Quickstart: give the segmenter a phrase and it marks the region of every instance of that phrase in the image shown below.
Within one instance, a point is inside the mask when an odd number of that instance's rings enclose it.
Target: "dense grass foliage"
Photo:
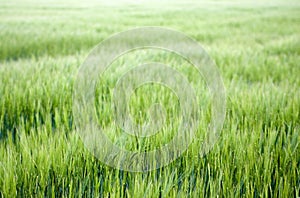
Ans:
[[[240,197],[300,197],[300,191],[300,64],[300,4],[296,2],[227,3],[218,1],[202,3],[191,2],[129,3],[112,4],[96,2],[51,2],[45,3],[29,1],[12,2],[8,1],[0,1],[0,197],[46,196],[71,197],[75,196],[98,197],[204,197],[211,196]],[[80,65],[93,47],[111,34],[130,28],[149,25],[169,27],[184,32],[202,44],[218,66],[226,87],[227,103],[227,115],[221,135],[217,143],[209,153],[203,158],[199,156],[199,143],[210,117],[209,110],[203,111],[197,136],[184,155],[167,166],[154,171],[142,173],[132,173],[113,169],[100,162],[86,149],[75,131],[75,125],[72,112],[72,100],[73,86]],[[172,65],[183,73],[194,87],[202,92],[198,97],[200,106],[210,107],[203,81],[187,63],[181,62],[176,56],[149,50],[142,50],[122,57],[114,63],[101,83],[99,82],[98,91],[104,95],[98,102],[99,122],[110,129],[106,134],[117,144],[124,140],[120,130],[111,124],[113,118],[109,108],[105,111],[100,108],[111,100],[112,89],[122,68],[128,68],[147,61],[157,61]],[[166,108],[166,126],[159,135],[148,140],[129,137],[127,149],[150,149],[165,143],[170,140],[180,119],[175,95],[163,87],[147,85],[136,90],[129,103],[131,115],[138,124],[148,119],[147,108],[154,102],[160,101]]]

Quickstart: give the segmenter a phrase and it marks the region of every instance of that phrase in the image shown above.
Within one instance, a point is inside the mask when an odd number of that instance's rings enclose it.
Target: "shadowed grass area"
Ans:
[[[0,184],[0,195],[4,197],[45,196],[72,197],[76,196],[97,197],[223,197],[300,197],[300,188],[300,88],[300,48],[300,6],[297,2],[264,2],[260,3],[214,2],[188,2],[132,3],[124,2],[119,5],[100,2],[70,2],[0,2],[0,13]],[[110,168],[95,158],[85,147],[75,131],[72,108],[73,102],[73,87],[79,67],[93,47],[111,34],[130,28],[149,25],[162,26],[176,29],[185,33],[201,43],[218,66],[226,87],[227,103],[227,115],[221,135],[217,143],[205,157],[199,157],[199,147],[211,115],[210,111],[203,108],[210,105],[206,97],[208,93],[202,78],[186,63],[179,60],[174,54],[160,53],[154,50],[146,50],[129,53],[112,64],[112,69],[107,71],[105,76],[98,85],[98,91],[103,93],[97,107],[100,113],[99,122],[108,128],[106,132],[109,138],[119,144],[123,137],[127,140],[125,147],[132,150],[150,150],[168,141],[177,130],[180,119],[177,114],[176,97],[165,88],[147,85],[136,90],[129,104],[131,113],[136,123],[147,122],[147,108],[155,101],[160,100],[167,110],[166,122],[168,126],[161,130],[161,133],[149,139],[122,136],[123,132],[112,123],[113,117],[111,108],[100,109],[110,104],[114,85],[123,68],[129,68],[148,61],[165,63],[171,65],[185,75],[193,87],[201,91],[199,97],[199,106],[203,107],[200,124],[194,141],[183,155],[168,166],[147,173],[131,173]]]

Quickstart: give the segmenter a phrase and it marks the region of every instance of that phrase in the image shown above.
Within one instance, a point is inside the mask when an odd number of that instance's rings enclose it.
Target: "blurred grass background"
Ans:
[[[260,2],[220,1],[197,2],[193,1],[161,1],[147,2],[119,1],[113,2],[47,1],[43,2],[31,1],[0,1],[0,173],[0,196],[5,197],[41,196],[134,197],[205,197],[209,196],[242,197],[300,197],[300,151],[299,147],[300,115],[300,55],[300,4],[296,1],[264,1]],[[72,108],[72,88],[79,67],[92,48],[101,41],[114,33],[141,26],[162,26],[175,29],[183,32],[201,43],[218,66],[226,87],[227,97],[227,116],[220,139],[207,156],[199,158],[197,139],[185,154],[170,165],[148,173],[130,173],[113,169],[101,163],[87,151],[74,131]],[[141,55],[133,53],[116,64],[133,64],[140,61],[165,59],[167,63],[177,64],[172,57],[158,55],[150,51]],[[145,104],[151,102],[148,95],[141,90],[136,100],[146,100]],[[133,113],[144,107],[138,102],[132,101],[131,106]],[[190,73],[189,80],[194,81],[199,80]],[[176,118],[168,117],[172,121],[177,122]]]

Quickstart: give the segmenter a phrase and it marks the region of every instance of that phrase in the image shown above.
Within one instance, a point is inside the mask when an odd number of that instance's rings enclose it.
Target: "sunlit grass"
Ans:
[[[300,197],[300,134],[300,65],[300,28],[299,24],[300,16],[298,3],[219,3],[185,3],[179,2],[164,7],[157,4],[138,4],[104,5],[95,2],[88,4],[78,3],[56,5],[52,3],[18,3],[1,2],[0,11],[0,192],[3,197],[45,196],[130,197],[194,197],[221,196],[232,197],[236,196],[253,197],[263,196],[286,197]],[[164,26],[179,30],[194,38],[203,45],[218,66],[226,87],[227,103],[227,115],[221,135],[217,143],[209,153],[201,159],[199,155],[199,144],[210,116],[209,111],[203,111],[196,138],[184,155],[167,166],[154,171],[143,173],[132,173],[113,169],[100,162],[86,149],[75,131],[72,109],[73,85],[80,65],[93,47],[111,34],[134,27],[146,25]],[[172,137],[180,120],[175,98],[172,92],[158,86],[147,85],[138,89],[129,102],[131,113],[135,122],[140,123],[147,121],[147,108],[159,99],[166,108],[166,122],[168,126],[149,140],[122,136],[122,131],[112,124],[113,112],[108,107],[99,118],[99,122],[111,129],[106,131],[107,135],[118,144],[125,139],[130,140],[126,148],[134,150],[149,150],[164,143]],[[184,74],[194,87],[204,91],[198,96],[200,105],[209,106],[203,81],[190,66],[172,55],[145,50],[139,53],[135,52],[120,58],[106,74],[98,88],[105,96],[99,103],[98,108],[111,102],[112,89],[123,68],[127,69],[145,61],[162,62],[172,66]]]

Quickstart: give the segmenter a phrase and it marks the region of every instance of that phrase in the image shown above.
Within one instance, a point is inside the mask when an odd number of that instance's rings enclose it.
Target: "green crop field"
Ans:
[[[180,197],[300,197],[300,1],[281,1],[165,1],[68,1],[0,0],[0,197]],[[182,32],[200,43],[218,67],[226,92],[226,116],[222,130],[216,143],[206,155],[201,156],[199,149],[211,116],[211,98],[203,80],[189,63],[174,54],[151,49],[143,49],[125,54],[113,63],[98,83],[95,89],[96,100],[95,107],[99,124],[106,128],[105,133],[110,140],[121,147],[142,152],[158,148],[170,141],[176,132],[181,120],[177,96],[166,87],[155,84],[148,84],[137,89],[128,102],[130,113],[135,123],[145,123],[149,121],[149,106],[158,102],[164,107],[165,125],[157,134],[148,138],[139,138],[126,134],[114,124],[114,116],[110,106],[115,85],[122,72],[145,62],[161,62],[172,66],[185,75],[194,89],[199,91],[197,98],[201,109],[199,122],[194,140],[186,151],[170,164],[151,171],[139,172],[129,172],[108,166],[92,154],[84,145],[78,134],[73,112],[73,100],[74,86],[80,66],[93,48],[99,43],[113,34],[130,29],[145,26],[157,26],[169,28]]]

